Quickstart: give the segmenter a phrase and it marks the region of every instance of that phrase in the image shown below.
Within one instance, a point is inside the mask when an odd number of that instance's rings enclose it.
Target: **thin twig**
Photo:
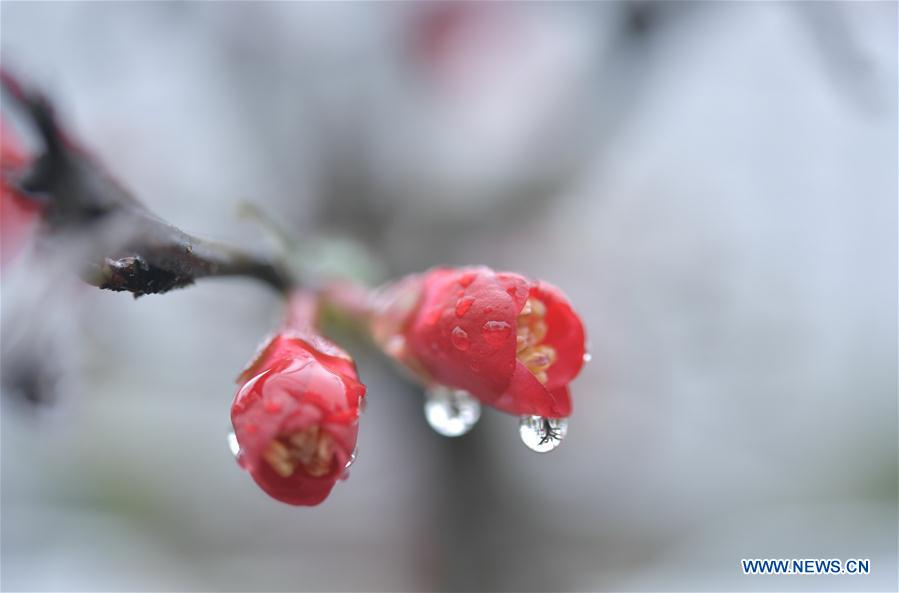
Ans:
[[[44,204],[43,216],[47,231],[52,235],[78,235],[92,242],[82,275],[86,281],[103,289],[132,292],[135,296],[161,293],[191,284],[199,278],[223,276],[246,276],[265,283],[280,292],[286,292],[294,283],[285,266],[274,259],[244,251],[235,247],[194,237],[157,217],[108,174],[99,162],[74,143],[58,125],[49,102],[40,94],[28,91],[5,71],[0,70],[0,82],[17,104],[22,107],[42,139],[45,151],[33,161],[29,170],[13,183],[24,195]]]

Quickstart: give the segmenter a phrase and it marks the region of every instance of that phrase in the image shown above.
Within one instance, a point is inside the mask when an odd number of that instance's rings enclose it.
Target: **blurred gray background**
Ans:
[[[6,269],[2,281],[4,341],[15,326],[48,342],[32,354],[58,371],[53,406],[32,406],[4,393],[2,413],[2,589],[7,590],[628,590],[893,590],[897,589],[897,12],[895,3],[554,4],[26,3],[2,2],[2,65],[45,88],[74,132],[153,210],[191,233],[262,247],[259,229],[237,217],[237,204],[249,198],[303,236],[332,232],[355,240],[382,257],[391,276],[442,264],[482,263],[546,279],[564,288],[585,319],[594,359],[573,385],[575,412],[565,444],[549,456],[534,455],[517,440],[517,419],[489,411],[471,434],[453,441],[430,432],[421,413],[421,394],[364,350],[355,349],[370,396],[352,476],[318,509],[291,508],[268,499],[235,464],[224,442],[235,375],[280,316],[275,296],[246,280],[213,280],[167,295],[138,299]],[[738,561],[747,558],[871,558],[870,576],[744,577]]]

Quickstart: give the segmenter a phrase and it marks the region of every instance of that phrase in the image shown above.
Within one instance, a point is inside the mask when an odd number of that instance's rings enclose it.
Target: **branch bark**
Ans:
[[[194,237],[157,217],[106,172],[100,163],[74,142],[58,125],[51,106],[42,95],[25,90],[7,71],[0,71],[0,81],[7,92],[24,111],[40,136],[44,147],[43,153],[33,160],[29,170],[12,182],[26,196],[44,204],[43,220],[50,235],[77,236],[90,243],[81,276],[88,282],[102,289],[130,292],[136,296],[162,293],[191,284],[199,278],[226,276],[244,276],[263,282],[279,292],[287,292],[294,284],[286,266],[278,260],[224,244]]]

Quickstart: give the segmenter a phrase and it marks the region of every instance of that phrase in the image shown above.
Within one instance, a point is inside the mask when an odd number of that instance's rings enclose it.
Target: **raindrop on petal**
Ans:
[[[355,461],[357,456],[358,447],[359,446],[355,447],[347,461],[341,474],[339,478],[341,480],[347,480],[350,476],[350,469]]]
[[[545,453],[556,449],[561,443],[567,434],[568,418],[546,418],[539,416],[522,416],[520,421],[519,432],[522,442],[531,450],[540,453]]]
[[[227,436],[227,440],[228,446],[233,456],[236,457],[240,454],[240,447],[235,433],[232,429]]]
[[[470,343],[469,337],[466,331],[457,325],[451,332],[451,341],[455,348],[462,351],[468,350]]]
[[[358,446],[356,446],[353,450],[345,465],[344,469],[347,470],[350,468],[357,458]]]
[[[428,325],[435,325],[439,320],[442,314],[442,309],[432,309],[427,315],[424,322]]]
[[[476,276],[476,272],[468,272],[459,278],[459,284],[464,287],[468,287],[474,280]]]
[[[458,317],[463,317],[468,311],[471,307],[474,302],[474,297],[462,297],[457,303],[455,307],[455,315]]]
[[[463,390],[455,390],[442,386],[438,386],[427,389],[424,410],[426,418],[430,426],[438,433],[444,436],[451,437],[461,436],[469,431],[479,420],[481,413],[480,403],[467,392]]]
[[[487,321],[482,328],[484,338],[487,343],[493,346],[500,346],[510,339],[511,333],[511,325],[504,321]]]

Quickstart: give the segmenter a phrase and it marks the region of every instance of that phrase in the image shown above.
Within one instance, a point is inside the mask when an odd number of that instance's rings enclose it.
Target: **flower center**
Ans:
[[[517,357],[535,376],[540,382],[545,384],[547,380],[547,371],[556,359],[556,352],[554,348],[548,345],[542,344],[547,332],[547,325],[545,320],[546,308],[543,302],[535,298],[529,298],[517,318]]]
[[[301,465],[307,474],[313,477],[321,477],[331,471],[334,451],[333,442],[329,434],[320,430],[316,424],[306,429],[289,435],[282,435],[270,442],[264,453],[263,458],[280,476],[286,478],[291,476],[297,470],[297,465]]]

